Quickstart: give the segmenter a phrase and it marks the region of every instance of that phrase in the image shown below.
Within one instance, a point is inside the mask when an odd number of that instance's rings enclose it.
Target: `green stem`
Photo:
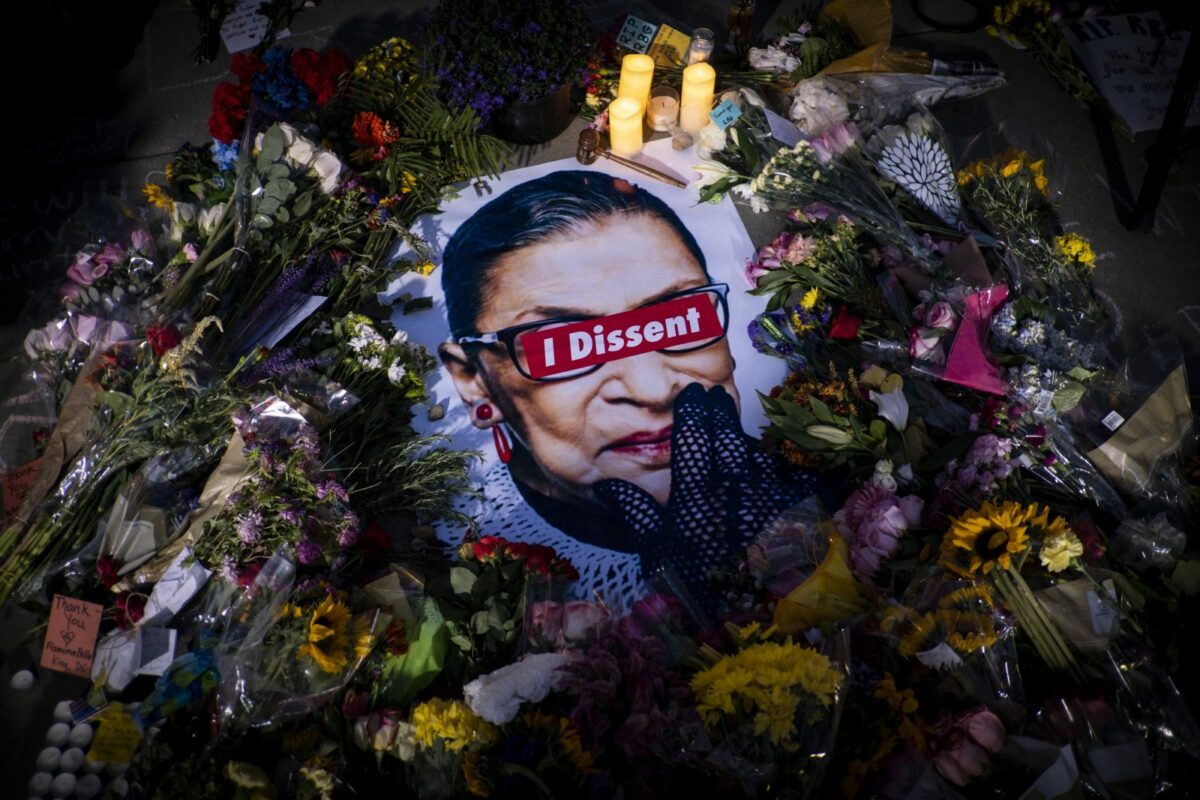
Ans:
[[[170,289],[164,298],[163,305],[168,309],[179,310],[191,295],[196,284],[206,271],[206,267],[217,247],[233,229],[235,223],[233,211],[234,202],[231,198],[226,204],[217,225],[196,260],[175,286]]]

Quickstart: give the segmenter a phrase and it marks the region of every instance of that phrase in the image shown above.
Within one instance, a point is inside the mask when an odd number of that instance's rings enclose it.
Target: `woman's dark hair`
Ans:
[[[599,172],[574,170],[557,172],[520,184],[488,202],[457,229],[445,248],[442,264],[442,284],[451,336],[455,338],[476,333],[475,321],[482,307],[490,270],[499,259],[508,253],[571,230],[580,223],[597,222],[609,216],[648,214],[668,223],[707,276],[705,257],[695,239],[672,209],[654,195],[621,179]]]

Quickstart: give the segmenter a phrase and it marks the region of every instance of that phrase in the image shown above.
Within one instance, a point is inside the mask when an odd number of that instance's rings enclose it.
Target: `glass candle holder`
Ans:
[[[710,61],[715,47],[715,36],[713,30],[706,28],[698,28],[693,31],[685,60],[685,65]]]
[[[679,110],[679,92],[672,87],[665,85],[660,85],[651,90],[649,102],[646,114],[646,124],[653,130],[663,132],[669,131],[675,124],[678,118]]]

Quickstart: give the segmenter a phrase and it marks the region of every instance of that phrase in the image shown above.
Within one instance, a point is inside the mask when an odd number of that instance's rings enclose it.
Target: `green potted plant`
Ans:
[[[442,0],[434,11],[426,35],[426,67],[434,75],[439,96],[451,106],[471,107],[479,114],[482,124],[509,141],[524,144],[546,142],[565,130],[572,117],[571,88],[581,81],[592,45],[587,19],[573,0]]]

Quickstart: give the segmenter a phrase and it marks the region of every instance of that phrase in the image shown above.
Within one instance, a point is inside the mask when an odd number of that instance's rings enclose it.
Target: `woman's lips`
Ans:
[[[635,459],[652,466],[664,466],[670,463],[672,426],[670,425],[656,431],[642,431],[626,436],[607,445],[604,450]]]

